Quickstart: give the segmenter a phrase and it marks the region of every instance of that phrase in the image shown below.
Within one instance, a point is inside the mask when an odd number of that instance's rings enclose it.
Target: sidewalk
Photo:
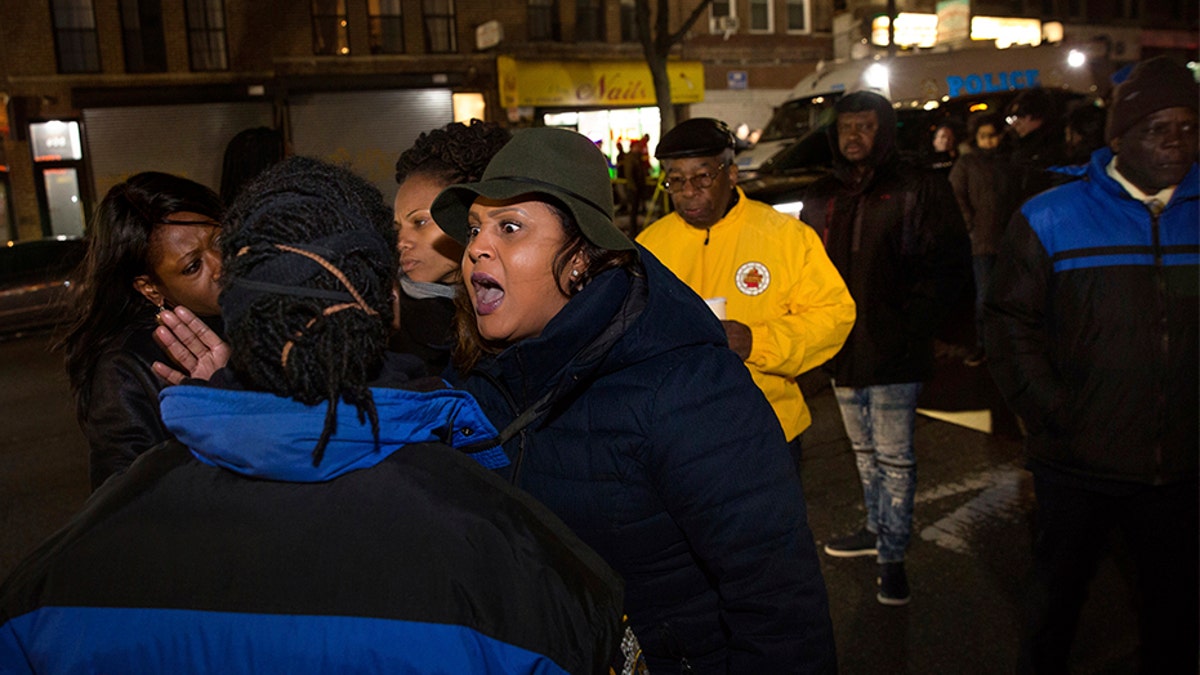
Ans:
[[[829,594],[841,673],[871,675],[886,673],[1011,673],[1015,670],[1023,610],[1022,590],[1029,567],[1034,502],[1030,475],[1024,470],[1020,438],[1014,433],[987,434],[920,415],[914,436],[919,470],[913,532],[907,563],[913,599],[907,607],[886,607],[875,601],[876,562],[871,558],[838,559],[825,555],[820,547],[829,539],[852,532],[862,525],[865,513],[852,454],[828,380],[818,372],[800,378],[815,421],[803,436],[802,474],[809,514]],[[1117,553],[1102,563],[1083,614],[1073,652],[1074,673],[1135,673],[1136,628],[1128,565],[1118,545]],[[922,397],[923,406],[954,401],[973,406],[991,396],[986,368],[967,368],[953,355],[945,352],[938,362],[938,373]]]

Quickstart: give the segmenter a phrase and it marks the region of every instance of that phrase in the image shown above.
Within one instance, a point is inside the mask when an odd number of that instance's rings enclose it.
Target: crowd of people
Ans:
[[[180,177],[147,171],[110,189],[89,225],[89,254],[78,272],[75,318],[61,341],[81,428],[90,443],[92,496],[81,512],[0,583],[0,670],[7,672],[194,672],[833,673],[838,667],[828,600],[801,485],[802,433],[813,421],[795,378],[819,367],[830,379],[860,479],[865,517],[859,531],[827,540],[825,555],[874,559],[878,603],[899,608],[912,600],[905,566],[917,476],[913,431],[917,397],[933,371],[933,337],[948,308],[974,283],[979,340],[971,364],[988,363],[997,385],[1023,422],[1039,510],[1019,667],[1026,672],[1064,672],[1086,587],[1114,527],[1130,539],[1139,571],[1142,666],[1146,672],[1196,672],[1199,586],[1200,188],[1196,82],[1184,67],[1159,57],[1135,66],[1105,107],[1079,108],[1055,125],[1041,90],[1021,93],[1004,116],[984,113],[934,135],[944,167],[912,167],[897,152],[895,111],[886,97],[863,91],[841,97],[829,135],[835,170],[809,188],[802,222],[749,197],[738,185],[737,137],[720,119],[692,118],[667,131],[654,149],[674,211],[628,236],[617,227],[608,161],[589,138],[562,128],[509,129],[476,120],[428,131],[398,157],[392,209],[377,188],[347,169],[287,153],[270,133],[220,194]]]

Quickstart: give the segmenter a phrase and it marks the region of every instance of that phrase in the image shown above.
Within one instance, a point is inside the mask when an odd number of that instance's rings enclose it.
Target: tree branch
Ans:
[[[683,23],[677,32],[669,36],[666,46],[668,52],[670,47],[681,40],[708,8],[712,4],[712,0],[702,0]],[[665,0],[660,0],[660,9],[665,5]]]

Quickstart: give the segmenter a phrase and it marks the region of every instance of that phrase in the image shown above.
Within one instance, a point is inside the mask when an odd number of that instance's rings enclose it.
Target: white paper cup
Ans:
[[[726,320],[726,297],[716,297],[714,298],[709,298],[705,300],[708,306],[720,320]]]

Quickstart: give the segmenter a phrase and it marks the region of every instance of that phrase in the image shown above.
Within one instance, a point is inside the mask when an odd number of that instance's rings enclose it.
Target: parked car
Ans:
[[[71,273],[83,258],[86,251],[86,241],[80,238],[59,237],[25,241],[8,242],[7,246],[0,245],[0,335],[9,336],[55,326],[65,319]]]

